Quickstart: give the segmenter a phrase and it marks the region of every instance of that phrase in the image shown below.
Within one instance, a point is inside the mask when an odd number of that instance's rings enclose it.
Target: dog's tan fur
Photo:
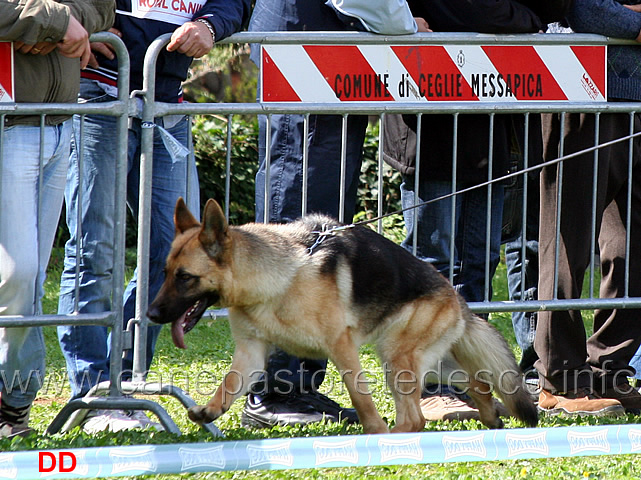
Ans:
[[[335,230],[318,244],[319,235],[308,220],[284,225],[258,224],[229,227],[218,204],[211,200],[206,204],[202,225],[188,211],[183,201],[178,201],[175,214],[176,234],[167,262],[165,283],[149,309],[150,318],[159,323],[173,322],[179,338],[181,323],[197,321],[208,304],[216,303],[229,308],[229,320],[236,347],[230,372],[207,405],[189,409],[189,418],[198,423],[210,422],[226,412],[235,400],[246,393],[253,379],[251,373],[263,370],[272,345],[303,358],[330,358],[341,373],[365,433],[387,433],[388,427],[378,413],[370,395],[364,391],[358,349],[363,343],[375,343],[397,406],[394,432],[421,431],[425,422],[419,407],[423,375],[449,353],[470,376],[470,394],[479,408],[482,422],[491,427],[501,427],[489,387],[503,372],[514,371],[507,393],[497,390],[510,412],[530,425],[536,425],[536,410],[522,386],[522,379],[511,353],[503,339],[487,322],[471,314],[465,303],[446,280],[430,265],[415,259],[401,248],[363,227]],[[365,280],[357,278],[363,268],[372,269]],[[327,217],[316,217],[323,225],[336,223]],[[418,291],[410,296],[405,290]],[[183,340],[174,340],[181,347]]]

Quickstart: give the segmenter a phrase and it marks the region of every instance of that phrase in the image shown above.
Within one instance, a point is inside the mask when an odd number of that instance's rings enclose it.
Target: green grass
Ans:
[[[301,478],[344,479],[379,478],[388,479],[422,478],[451,479],[522,478],[526,479],[561,478],[619,479],[637,478],[641,469],[641,457],[634,455],[611,455],[607,456],[550,459],[430,464],[360,468],[317,469],[311,470],[222,472],[191,474],[198,478],[270,478],[297,479]],[[38,433],[32,437],[0,440],[0,451],[123,445],[218,441],[189,421],[183,407],[171,397],[153,397],[168,411],[183,433],[181,437],[163,432],[141,432],[103,433],[89,437],[78,429],[67,434],[45,435],[44,431],[69,397],[69,389],[63,360],[53,327],[45,327],[47,350],[47,384],[41,391],[32,412],[32,425]],[[205,403],[230,365],[233,346],[227,321],[223,320],[202,320],[186,338],[188,349],[183,352],[174,347],[167,328],[160,335],[149,380],[170,381],[187,392],[198,403]],[[227,441],[271,438],[346,435],[362,433],[362,427],[327,424],[292,427],[276,427],[266,430],[249,430],[241,427],[240,418],[243,402],[239,400],[216,424],[224,432]],[[553,428],[558,426],[619,424],[637,422],[639,417],[630,416],[618,420],[542,418],[539,426]],[[52,260],[43,307],[46,312],[55,312],[57,301],[57,285],[61,262],[61,251],[57,250]],[[338,374],[330,363],[325,392],[345,406],[350,404],[349,398],[339,379]],[[477,421],[455,422],[429,422],[425,430],[432,431],[476,430],[485,428]],[[394,417],[394,407],[389,393],[382,388],[373,388],[374,400],[382,415],[391,421]],[[521,353],[515,344],[509,314],[492,315],[491,320],[506,337],[518,357]],[[378,360],[370,348],[366,347],[362,349],[363,368],[381,377]],[[495,277],[495,296],[502,299],[506,295],[505,272],[503,264]],[[520,423],[510,418],[506,423],[506,428],[521,428]],[[177,478],[179,475],[161,475],[162,478]],[[128,263],[134,260],[130,253]]]

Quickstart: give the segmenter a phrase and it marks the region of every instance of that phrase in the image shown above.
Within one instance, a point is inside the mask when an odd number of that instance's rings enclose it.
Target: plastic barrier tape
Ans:
[[[487,461],[636,453],[641,452],[641,424],[575,427],[436,432],[408,434],[367,435],[212,442],[208,443],[103,447],[67,450],[8,452],[0,453],[0,477],[20,479],[37,478],[73,478],[236,470],[267,470],[373,466],[470,461]]]

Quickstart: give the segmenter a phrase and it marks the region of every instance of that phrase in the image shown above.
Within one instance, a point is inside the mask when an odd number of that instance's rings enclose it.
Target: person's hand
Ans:
[[[641,4],[631,5],[626,5],[622,5],[627,8],[628,8],[633,11],[641,13]]]
[[[418,27],[418,32],[432,32],[432,31],[429,27],[428,23],[424,18],[420,17],[414,17],[416,23]]]
[[[24,54],[30,53],[34,55],[47,55],[57,47],[57,44],[52,42],[39,42],[34,45],[29,45],[22,42],[14,42],[14,49]]]
[[[87,65],[91,56],[91,49],[89,41],[89,34],[78,20],[72,15],[70,15],[67,30],[61,41],[56,45],[61,55],[71,58],[80,58],[81,68],[84,69]]]
[[[167,47],[167,51],[175,51],[191,57],[198,58],[209,52],[213,46],[213,39],[208,27],[200,22],[187,22],[176,29],[172,35],[171,40]]]
[[[115,57],[115,53],[114,49],[110,44],[101,42],[90,42],[91,53],[89,63],[88,63],[91,67],[98,68],[99,64],[93,52],[99,53],[110,60],[113,60]],[[114,34],[121,38],[122,38],[122,33],[116,28],[112,27],[107,31]]]
[[[628,4],[624,5],[623,6],[629,9],[638,13],[641,13],[641,4],[631,5],[626,5]],[[641,30],[635,40],[640,43],[641,43]]]

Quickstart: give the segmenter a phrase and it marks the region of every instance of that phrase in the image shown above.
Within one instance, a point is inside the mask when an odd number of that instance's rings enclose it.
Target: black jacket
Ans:
[[[547,2],[506,0],[408,0],[414,17],[424,17],[433,31],[496,33],[535,33],[544,29],[547,22],[562,18],[570,5],[571,0],[556,0]],[[489,116],[485,114],[461,114],[458,118],[457,164],[457,180],[465,186],[480,183],[488,180],[489,136]],[[421,177],[437,180],[452,180],[454,117],[450,115],[436,114],[424,114],[421,121]],[[383,156],[386,162],[406,175],[414,175],[416,155],[416,115],[386,115],[385,120]],[[523,116],[496,115],[494,121],[493,178],[507,173],[510,161],[511,138],[514,131],[523,131]],[[533,126],[530,137],[530,159],[540,158],[540,133]],[[531,3],[540,15],[525,5]],[[537,3],[546,3],[542,9]]]

